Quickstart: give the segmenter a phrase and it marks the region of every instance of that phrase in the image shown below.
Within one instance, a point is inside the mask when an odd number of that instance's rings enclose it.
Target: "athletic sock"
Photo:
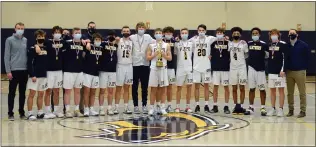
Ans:
[[[253,108],[253,105],[249,105],[250,108]]]
[[[212,104],[215,106],[217,106],[217,103]]]
[[[38,114],[40,115],[44,113],[42,109],[40,110],[38,110]]]
[[[228,103],[225,103],[225,106],[228,106]]]
[[[186,104],[186,108],[190,108],[190,104]]]
[[[165,104],[163,102],[161,105],[161,108],[165,108]]]
[[[28,111],[28,116],[32,115],[33,114],[32,110],[30,111]]]
[[[59,106],[54,106],[54,112],[57,112],[59,110]]]
[[[168,106],[171,106],[171,102],[168,102]]]
[[[199,102],[196,102],[196,105],[199,105]]]
[[[70,106],[69,105],[65,105],[66,111],[69,111],[70,110]]]
[[[75,110],[79,110],[79,105],[75,105]]]
[[[45,109],[46,113],[50,113],[50,106],[45,106]]]
[[[150,109],[154,109],[154,105],[150,105]]]
[[[176,104],[176,108],[180,108],[180,105],[178,104]]]
[[[118,110],[119,105],[120,104],[115,104],[115,106]]]
[[[261,108],[265,108],[265,105],[261,105]]]
[[[205,101],[205,105],[208,105],[208,101]]]
[[[126,102],[124,105],[126,109],[128,105],[128,104]]]
[[[157,105],[160,106],[160,102],[157,102]]]
[[[111,109],[112,106],[110,105],[108,105],[108,109]]]

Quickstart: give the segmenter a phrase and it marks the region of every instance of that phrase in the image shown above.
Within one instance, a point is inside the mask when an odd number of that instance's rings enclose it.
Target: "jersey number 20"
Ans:
[[[206,49],[198,49],[198,56],[206,56]]]
[[[127,50],[123,50],[123,54],[122,57],[125,58],[129,58],[129,51]]]

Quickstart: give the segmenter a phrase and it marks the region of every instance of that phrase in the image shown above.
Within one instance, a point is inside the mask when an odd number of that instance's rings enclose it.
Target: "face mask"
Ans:
[[[130,34],[128,33],[123,33],[123,36],[126,38],[130,36]]]
[[[158,39],[162,39],[162,35],[160,34],[155,34],[155,38]]]
[[[199,33],[199,36],[204,37],[205,35],[205,33]]]
[[[297,36],[297,34],[290,34],[289,36],[290,40],[295,40]]]
[[[272,35],[271,38],[272,42],[277,42],[278,40],[278,36],[276,35]]]
[[[259,40],[259,36],[252,36],[252,40],[255,41]]]
[[[88,30],[90,34],[94,34],[96,31],[96,29],[94,28],[88,28]]]
[[[241,37],[239,36],[233,36],[234,41],[235,40],[237,40]]]
[[[94,46],[97,47],[99,47],[101,44],[101,42],[94,42]]]
[[[16,30],[16,34],[19,36],[22,36],[24,34],[24,30]]]
[[[55,34],[53,35],[54,39],[55,40],[59,40],[61,38],[61,34]]]
[[[165,35],[165,39],[170,40],[172,37],[172,35]]]
[[[143,35],[145,31],[143,30],[138,30],[138,35]]]
[[[188,34],[182,34],[181,36],[182,40],[187,40],[188,38]]]
[[[45,39],[37,39],[37,42],[40,44],[44,43]]]
[[[80,40],[81,38],[81,34],[74,34],[74,39],[76,40]]]
[[[218,34],[216,35],[217,39],[223,39],[224,35],[222,34]]]
[[[108,38],[110,42],[113,42],[115,39],[115,37],[111,36]]]

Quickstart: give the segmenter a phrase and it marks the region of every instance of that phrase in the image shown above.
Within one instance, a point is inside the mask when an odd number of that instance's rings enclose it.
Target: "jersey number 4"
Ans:
[[[206,49],[198,49],[198,56],[206,56]]]
[[[130,54],[128,50],[123,50],[123,54],[122,57],[125,58],[129,58]]]

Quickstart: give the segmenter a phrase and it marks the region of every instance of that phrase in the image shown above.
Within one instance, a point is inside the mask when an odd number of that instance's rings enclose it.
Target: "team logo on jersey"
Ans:
[[[215,48],[218,49],[227,49],[228,47],[228,45],[217,45],[216,43]]]
[[[70,49],[71,48],[72,49],[79,50],[83,50],[83,46],[79,45],[71,45]]]
[[[252,50],[261,50],[261,46],[249,46],[249,49]]]
[[[63,46],[63,44],[52,44],[52,47],[56,49],[56,48],[59,49],[57,48],[62,48]]]
[[[198,114],[194,114],[190,115],[185,113],[169,113],[163,116],[149,117],[145,116],[137,118],[131,118],[123,120],[100,122],[93,124],[102,124],[103,128],[99,128],[100,133],[88,135],[80,136],[76,136],[82,138],[88,138],[103,139],[126,144],[131,143],[142,143],[146,144],[158,142],[174,140],[179,139],[184,139],[193,140],[206,135],[212,132],[224,130],[227,130],[233,126],[232,124],[221,124],[212,118],[202,115]]]

